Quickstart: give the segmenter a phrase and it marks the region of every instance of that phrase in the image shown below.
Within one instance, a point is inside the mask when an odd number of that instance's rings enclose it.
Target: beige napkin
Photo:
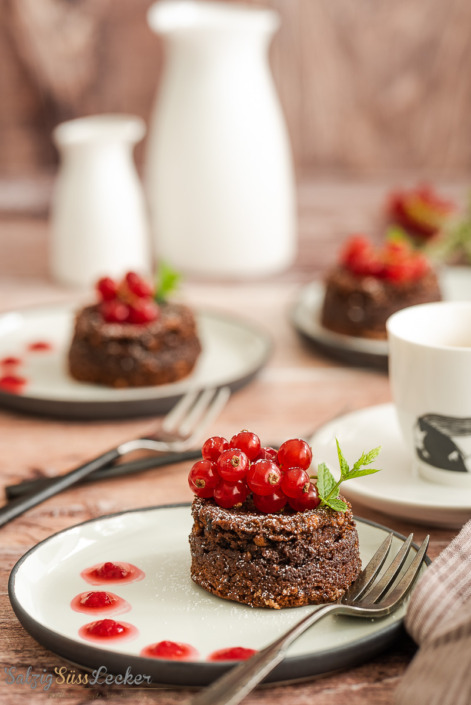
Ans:
[[[415,587],[411,597],[405,621],[406,629],[419,646],[419,650],[405,674],[396,693],[395,705],[470,705],[471,701],[471,521],[469,521],[456,537],[431,565]]]

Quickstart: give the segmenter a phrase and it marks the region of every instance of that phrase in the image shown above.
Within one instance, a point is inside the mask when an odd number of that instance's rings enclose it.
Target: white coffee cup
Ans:
[[[457,302],[445,301],[414,306],[402,310],[392,315],[387,322],[389,353],[389,373],[392,396],[404,440],[410,451],[414,466],[424,479],[441,484],[471,488],[471,302]]]

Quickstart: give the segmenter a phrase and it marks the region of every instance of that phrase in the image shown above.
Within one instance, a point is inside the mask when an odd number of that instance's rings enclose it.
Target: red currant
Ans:
[[[224,437],[218,436],[213,436],[206,440],[202,447],[202,454],[203,458],[209,460],[213,461],[217,461],[222,452],[230,448],[228,441]]]
[[[256,508],[263,513],[275,513],[284,508],[288,500],[285,494],[279,489],[277,489],[268,495],[263,495],[253,494],[253,501]]]
[[[245,453],[238,449],[231,448],[222,452],[217,461],[217,470],[222,479],[229,482],[235,482],[244,478],[249,466],[249,461]]]
[[[231,438],[230,443],[230,447],[239,449],[243,451],[251,461],[256,459],[260,451],[261,445],[259,437],[254,433],[247,430],[243,430]]]
[[[303,492],[304,488],[310,484],[310,479],[307,472],[301,468],[297,467],[289,468],[283,474],[281,481],[281,489],[288,498],[298,498]]]
[[[130,271],[126,274],[125,278],[125,282],[130,292],[136,296],[140,298],[152,298],[154,293],[152,286],[144,279],[140,275],[135,272]]]
[[[247,483],[252,491],[259,495],[267,495],[272,494],[275,489],[280,485],[282,476],[281,470],[276,464],[269,460],[259,460],[251,465],[247,473]]]
[[[293,467],[299,467],[306,470],[309,468],[312,460],[312,451],[308,443],[300,439],[291,439],[284,442],[280,447],[278,451],[278,461],[280,465],[284,470]]]
[[[277,450],[271,447],[262,447],[256,459],[257,460],[270,460],[275,463],[279,462],[278,461],[277,456]]]
[[[109,277],[104,277],[99,279],[96,285],[97,291],[103,301],[106,301],[115,299],[117,295],[118,287],[117,283],[113,279]]]
[[[136,324],[146,324],[155,321],[159,316],[160,311],[158,305],[150,299],[139,298],[129,305],[129,322]]]
[[[219,506],[228,509],[243,503],[249,494],[249,489],[245,481],[241,480],[234,483],[232,482],[221,481],[215,489],[214,492],[214,499]]]
[[[317,491],[317,488],[310,482],[310,487],[306,490],[302,492],[302,494],[295,498],[289,498],[289,503],[292,508],[296,511],[302,512],[308,509],[314,509],[319,505],[320,501]]]
[[[190,471],[188,478],[189,486],[196,495],[202,498],[209,498],[213,496],[214,490],[220,481],[220,479],[214,462],[207,460],[200,460],[193,465]]]
[[[115,323],[123,323],[128,321],[130,311],[128,306],[124,303],[116,299],[114,300],[105,300],[100,305],[100,311],[102,316],[106,322]]]

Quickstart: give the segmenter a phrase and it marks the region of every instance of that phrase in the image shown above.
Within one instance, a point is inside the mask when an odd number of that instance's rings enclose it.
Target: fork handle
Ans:
[[[63,490],[78,482],[88,475],[101,468],[117,460],[122,454],[120,448],[114,448],[101,455],[94,459],[55,479],[47,486],[11,501],[6,505],[0,509],[0,526],[3,526],[13,519],[45,500],[59,493]]]
[[[247,695],[284,659],[287,649],[301,634],[328,614],[343,611],[343,606],[337,603],[333,603],[319,607],[262,650],[233,668],[207,688],[188,701],[183,705],[237,705]]]

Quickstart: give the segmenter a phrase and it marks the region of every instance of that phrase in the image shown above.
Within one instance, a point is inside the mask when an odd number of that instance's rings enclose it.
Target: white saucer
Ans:
[[[349,481],[342,485],[342,493],[353,502],[357,500],[363,504],[390,515],[433,526],[459,528],[471,518],[471,491],[465,488],[455,488],[427,482],[413,471],[411,458],[403,443],[393,404],[383,404],[347,414],[328,423],[315,434],[312,444],[315,463],[325,462],[334,473],[338,468],[335,441],[336,437],[350,466],[362,453],[380,445],[382,449],[374,465],[381,468],[381,472]]]

